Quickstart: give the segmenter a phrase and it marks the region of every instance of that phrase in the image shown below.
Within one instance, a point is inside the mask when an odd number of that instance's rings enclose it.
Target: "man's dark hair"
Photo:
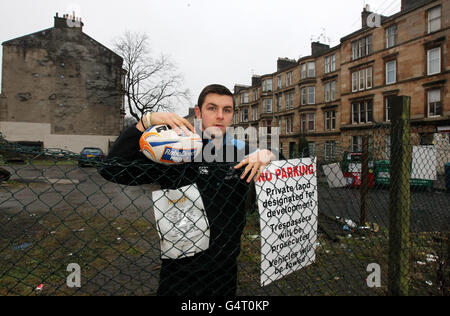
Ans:
[[[204,88],[202,92],[201,92],[198,100],[198,104],[197,104],[200,109],[200,111],[207,96],[207,95],[212,94],[224,95],[231,96],[233,99],[233,106],[234,108],[235,104],[234,98],[232,93],[229,89],[222,85],[217,84],[213,84]]]

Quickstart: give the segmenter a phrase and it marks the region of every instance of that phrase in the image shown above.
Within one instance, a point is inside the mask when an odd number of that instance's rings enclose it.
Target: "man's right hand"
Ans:
[[[180,134],[181,130],[187,135],[189,134],[188,131],[189,130],[194,133],[194,127],[186,119],[181,117],[175,113],[154,112],[156,113],[151,113],[151,125],[168,125],[176,132]],[[146,128],[142,125],[142,119],[136,126],[140,131],[144,132]],[[144,115],[149,115],[148,113]]]

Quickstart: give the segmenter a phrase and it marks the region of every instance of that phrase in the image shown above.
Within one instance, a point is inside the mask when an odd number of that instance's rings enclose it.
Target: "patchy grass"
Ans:
[[[86,286],[85,291],[80,292],[75,289],[69,289],[66,285],[66,279],[70,273],[65,270],[70,263],[77,263],[81,268],[83,285],[102,276],[104,282],[110,282],[115,277],[110,271],[128,271],[127,263],[132,262],[152,253],[152,248],[159,246],[159,239],[151,223],[146,220],[131,221],[119,218],[112,219],[97,215],[89,217],[68,212],[64,212],[57,216],[53,214],[36,217],[18,216],[10,217],[0,214],[0,224],[3,228],[0,240],[0,295],[68,295],[73,294],[89,295],[98,294],[101,287],[97,284]],[[36,292],[36,287],[44,282],[44,291]],[[104,287],[103,293],[108,295],[108,288]],[[154,258],[156,262],[160,258]]]
[[[143,218],[133,221],[122,218],[108,218],[91,209],[76,213],[68,210],[59,212],[33,216],[0,214],[0,295],[155,295],[158,280],[159,252],[159,238],[151,222]],[[238,295],[282,295],[287,296],[310,295],[386,295],[388,275],[388,231],[382,228],[378,231],[367,230],[340,235],[337,242],[330,241],[325,235],[319,234],[315,262],[309,266],[293,273],[265,287],[260,287],[260,271],[261,259],[258,214],[251,214],[248,219],[242,238],[242,250],[239,258]],[[440,284],[439,273],[448,277],[448,270],[443,270],[441,263],[448,259],[447,251],[448,237],[440,233],[411,234],[410,279],[410,295],[442,295],[446,292]],[[66,279],[70,273],[66,270],[69,263],[77,263],[81,266],[82,289],[71,289],[66,286]],[[366,271],[369,263],[378,263],[381,268],[381,288],[368,288],[366,279],[370,273]],[[36,292],[36,287],[44,282],[43,291]],[[435,262],[429,259],[438,258]]]
[[[324,234],[319,234],[315,261],[312,265],[291,274],[263,288],[259,287],[261,258],[260,251],[260,238],[255,240],[254,236],[259,234],[259,218],[253,214],[249,219],[242,238],[242,252],[239,258],[240,269],[239,273],[240,291],[242,295],[287,295],[291,296],[300,295],[386,295],[388,291],[388,229],[382,228],[376,232],[372,230],[364,230],[338,235],[338,242],[331,241]],[[410,280],[409,295],[444,295],[448,288],[448,269],[442,272],[442,262],[449,260],[447,251],[448,237],[441,233],[422,233],[418,234],[411,234],[410,265]],[[381,268],[381,288],[369,288],[365,279],[374,271],[367,272],[367,266],[372,263],[378,263]],[[427,261],[427,259],[440,258],[435,262]],[[447,287],[440,285],[442,281],[446,282]]]

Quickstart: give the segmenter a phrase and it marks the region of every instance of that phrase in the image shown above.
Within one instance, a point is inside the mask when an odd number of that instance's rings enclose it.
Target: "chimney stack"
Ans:
[[[373,13],[370,10],[370,6],[367,4],[364,8],[361,14],[362,28],[366,28],[367,26],[367,21],[368,17]]]
[[[65,14],[64,13],[62,17],[60,17],[58,12],[57,12],[54,18],[54,27],[57,28],[69,28],[78,29],[82,31],[84,25],[81,18],[75,16],[75,12],[73,12],[73,15]]]

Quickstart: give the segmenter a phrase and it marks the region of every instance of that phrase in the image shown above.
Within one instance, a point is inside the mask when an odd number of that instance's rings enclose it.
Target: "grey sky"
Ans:
[[[81,16],[85,25],[84,32],[108,47],[112,47],[113,39],[127,31],[146,32],[150,37],[153,52],[168,54],[177,65],[184,78],[185,87],[190,89],[192,97],[189,104],[179,105],[181,115],[185,115],[189,106],[195,105],[197,98],[203,87],[211,83],[221,83],[232,89],[235,84],[250,84],[252,74],[262,75],[276,71],[276,61],[278,57],[286,57],[296,59],[310,54],[311,39],[317,40],[324,33],[331,46],[339,44],[340,38],[360,28],[360,15],[365,4],[369,4],[372,11],[386,15],[390,15],[399,11],[401,0],[347,0],[343,1],[323,0],[310,1],[288,0],[132,0],[125,1],[87,0],[66,1],[62,0],[30,0],[8,1],[2,0],[0,4],[0,42],[52,27],[55,13],[70,13],[75,7],[77,16]],[[329,43],[322,37],[321,42]]]

